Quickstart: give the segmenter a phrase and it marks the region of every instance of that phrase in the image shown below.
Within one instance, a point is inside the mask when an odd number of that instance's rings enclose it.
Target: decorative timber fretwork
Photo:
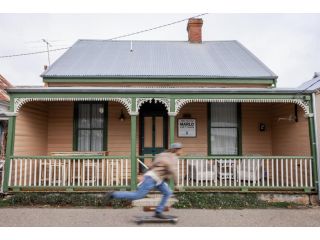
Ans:
[[[299,105],[304,111],[306,116],[311,116],[310,113],[310,109],[309,107],[310,101],[306,101],[301,99],[175,99],[175,114],[179,114],[178,113],[184,105],[194,102],[227,102],[254,103],[293,103]]]
[[[61,101],[75,101],[73,102],[80,101],[109,101],[118,102],[122,104],[127,110],[130,115],[131,113],[132,99],[130,98],[111,98],[107,97],[105,98],[15,98],[14,101],[14,112],[18,112],[24,104],[34,101],[44,102]]]
[[[310,101],[302,99],[280,99],[282,98],[276,99],[272,98],[268,99],[252,99],[248,98],[244,99],[235,99],[237,98],[229,99],[221,99],[208,98],[204,99],[198,98],[199,99],[186,98],[182,99],[158,98],[154,98],[150,97],[146,98],[137,98],[132,102],[132,98],[110,97],[89,98],[85,97],[69,98],[46,97],[42,98],[24,98],[14,98],[14,112],[17,113],[21,108],[25,104],[29,102],[36,101],[42,102],[63,101],[109,101],[118,102],[122,104],[127,110],[130,115],[138,115],[141,107],[143,103],[152,101],[159,102],[163,103],[167,110],[169,115],[173,116],[177,115],[183,106],[189,103],[198,102],[223,102],[256,103],[291,103],[299,105],[304,111],[306,116],[311,117],[313,113],[310,113]],[[170,111],[171,101],[174,101],[174,111]],[[135,110],[131,110],[133,106],[135,106]]]
[[[167,98],[137,98],[136,101],[136,111],[139,112],[140,108],[141,107],[143,103],[148,102],[152,102],[153,99],[156,103],[157,102],[163,103],[169,113],[170,109],[170,103],[171,99]]]

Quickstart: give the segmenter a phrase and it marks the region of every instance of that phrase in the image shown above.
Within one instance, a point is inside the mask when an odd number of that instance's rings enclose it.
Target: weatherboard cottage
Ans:
[[[10,109],[15,115],[10,117],[5,172],[4,191],[105,191],[109,189],[136,189],[139,174],[146,170],[155,155],[166,149],[171,142],[180,142],[184,145],[185,153],[178,163],[179,186],[186,190],[228,191],[307,192],[317,192],[317,169],[315,139],[315,125],[313,116],[312,95],[308,90],[276,88],[277,76],[244,46],[237,41],[202,41],[202,19],[191,18],[187,24],[188,41],[135,41],[79,40],[42,74],[44,87],[16,87],[8,89],[10,96]]]

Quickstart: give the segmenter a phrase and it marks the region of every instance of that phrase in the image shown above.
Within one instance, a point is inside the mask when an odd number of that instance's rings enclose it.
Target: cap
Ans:
[[[170,145],[170,149],[181,149],[182,148],[182,144],[179,142],[175,143],[173,143]]]

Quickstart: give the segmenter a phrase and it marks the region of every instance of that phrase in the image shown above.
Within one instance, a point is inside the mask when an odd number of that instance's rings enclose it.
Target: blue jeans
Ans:
[[[143,198],[154,188],[155,188],[160,191],[163,195],[159,205],[157,206],[156,211],[158,213],[162,213],[168,200],[172,194],[172,192],[167,184],[163,181],[160,185],[156,185],[156,181],[152,178],[149,176],[144,176],[144,180],[143,181],[139,186],[136,192],[127,192],[123,191],[113,192],[112,197],[116,199],[120,199],[135,200]]]

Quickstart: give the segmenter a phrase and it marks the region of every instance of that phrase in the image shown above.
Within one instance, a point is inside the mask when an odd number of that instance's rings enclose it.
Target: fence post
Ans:
[[[13,154],[14,145],[15,127],[16,120],[15,116],[10,116],[8,124],[7,146],[6,148],[5,167],[4,175],[3,188],[3,192],[7,192],[8,191],[10,170],[11,159],[10,158]]]
[[[309,114],[308,119],[309,131],[310,147],[311,153],[313,160],[312,158],[313,173],[312,171],[313,176],[313,180],[315,184],[317,191],[319,191],[319,181],[317,173],[317,153],[316,144],[315,125],[315,121],[313,105],[313,100],[314,102],[313,96],[311,96],[311,100],[309,102]]]
[[[136,111],[135,106],[135,99],[133,99],[132,110],[133,113],[131,113],[131,190],[135,190],[137,187],[137,165],[136,146],[136,139],[137,133],[136,129],[137,119],[137,114],[134,112]]]
[[[175,108],[175,103],[174,99],[171,99],[171,102],[169,116],[169,144],[170,144],[174,143],[175,129]],[[174,182],[171,178],[169,184],[171,189],[174,189]]]

